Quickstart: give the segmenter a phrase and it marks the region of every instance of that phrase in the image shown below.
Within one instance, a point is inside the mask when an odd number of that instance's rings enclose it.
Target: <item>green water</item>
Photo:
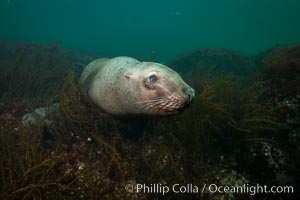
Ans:
[[[126,55],[148,60],[153,50],[157,55],[157,59],[162,62],[168,62],[179,54],[191,51],[196,48],[202,48],[219,47],[242,51],[246,53],[254,53],[276,45],[300,43],[300,1],[296,0],[176,0],[170,1],[154,0],[150,1],[132,0],[123,1],[109,0],[0,0],[0,40],[6,40],[29,41],[47,44],[52,43],[60,43],[62,47],[74,49],[97,54],[103,56],[111,56]]]

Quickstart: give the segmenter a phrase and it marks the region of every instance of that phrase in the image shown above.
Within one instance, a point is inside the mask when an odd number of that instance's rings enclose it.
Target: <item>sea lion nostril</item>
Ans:
[[[186,95],[187,93],[189,97],[189,101],[192,102],[195,96],[195,92],[193,88],[189,87],[186,91]]]

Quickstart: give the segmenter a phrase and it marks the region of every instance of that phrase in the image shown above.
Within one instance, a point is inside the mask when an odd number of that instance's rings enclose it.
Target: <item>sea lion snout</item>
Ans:
[[[192,87],[188,86],[187,88],[182,89],[183,92],[185,96],[184,99],[184,104],[180,110],[182,111],[189,107],[190,107],[193,102],[195,98],[195,91]]]
[[[189,103],[191,104],[193,101],[195,97],[195,92],[193,88],[192,87],[188,87],[190,88],[187,88],[185,92],[188,96],[189,98]]]

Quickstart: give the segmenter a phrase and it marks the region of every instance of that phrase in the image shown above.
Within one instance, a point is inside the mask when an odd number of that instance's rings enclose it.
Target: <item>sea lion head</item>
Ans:
[[[195,93],[194,89],[184,82],[180,75],[176,72],[164,65],[158,63],[148,62],[141,62],[134,68],[134,72],[129,73],[126,77],[136,85],[131,87],[135,90],[131,92],[133,93],[133,99],[137,100],[132,102],[136,107],[140,114],[149,115],[160,115],[160,116],[176,114],[181,112],[185,109],[190,106],[195,97]]]

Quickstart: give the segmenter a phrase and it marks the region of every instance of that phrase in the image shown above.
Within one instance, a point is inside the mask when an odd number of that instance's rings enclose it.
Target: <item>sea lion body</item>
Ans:
[[[152,62],[141,62],[133,58],[127,57],[118,57],[110,59],[104,58],[95,60],[86,66],[82,74],[80,79],[83,89],[91,101],[98,106],[105,112],[114,116],[150,115],[152,116],[161,115],[159,116],[174,114],[178,113],[186,108],[191,102],[194,97],[194,90],[182,80],[178,73],[164,65]]]

